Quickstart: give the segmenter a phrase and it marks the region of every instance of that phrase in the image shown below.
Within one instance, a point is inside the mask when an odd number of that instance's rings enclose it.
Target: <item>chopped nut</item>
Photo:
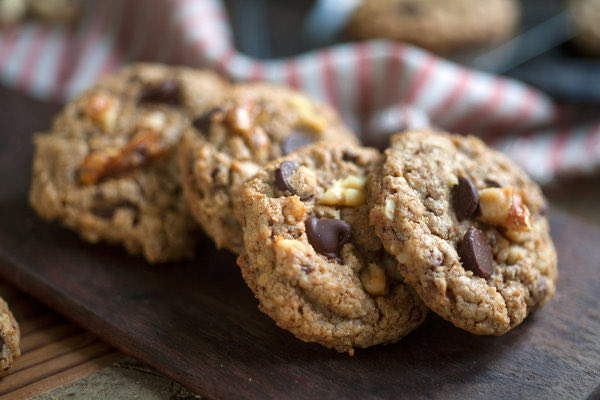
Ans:
[[[268,160],[270,149],[270,141],[268,136],[263,128],[257,125],[256,120],[257,114],[257,110],[254,103],[250,101],[243,101],[227,111],[225,115],[225,121],[233,130],[243,138],[245,144],[251,151],[255,159],[263,162]]]
[[[386,279],[385,270],[376,264],[372,263],[369,263],[366,268],[363,269],[360,274],[360,279],[364,289],[368,293],[374,296],[378,296],[386,294]]]
[[[351,175],[346,178],[341,180],[335,181],[331,187],[323,194],[320,200],[321,203],[327,205],[353,206],[358,206],[364,204],[367,196],[366,189],[366,178]]]
[[[258,286],[264,287],[265,286],[266,286],[268,280],[269,274],[265,273],[263,273],[258,277],[257,282]]]
[[[225,118],[226,123],[234,130],[239,133],[248,133],[255,127],[254,116],[254,103],[247,101],[246,102],[242,102],[229,109],[226,113]]]
[[[396,255],[396,259],[399,264],[409,264],[412,262],[412,258],[408,253],[402,252],[398,252]]]
[[[392,220],[394,219],[395,211],[396,207],[395,202],[392,198],[386,198],[384,211],[387,219]]]
[[[166,115],[162,112],[156,111],[151,113],[150,113],[140,120],[137,125],[137,129],[140,131],[151,131],[156,133],[160,133],[164,128],[166,124]]]
[[[286,198],[282,208],[282,211],[287,223],[294,224],[304,220],[306,209],[306,205],[296,196]]]
[[[90,96],[85,104],[84,109],[85,114],[97,125],[100,126],[103,131],[107,132],[114,129],[118,114],[118,101],[112,96],[105,94],[98,93]]]
[[[256,126],[252,131],[250,138],[250,147],[252,148],[255,158],[259,161],[263,162],[267,161],[269,157],[270,142],[268,137],[263,128]]]
[[[296,258],[305,254],[306,254],[308,249],[306,245],[301,242],[297,240],[284,239],[276,239],[275,246],[275,254],[277,262],[282,262],[282,260],[287,260],[291,257]]]
[[[458,185],[459,181],[457,176],[453,174],[449,174],[447,178],[447,182],[450,187]]]
[[[305,97],[300,95],[297,95],[290,98],[289,103],[298,112],[299,124],[307,127],[317,132],[323,132],[327,126],[327,122],[321,115],[316,112],[313,104]]]
[[[84,160],[79,172],[79,180],[81,184],[86,185],[95,183],[101,179],[134,169],[158,158],[166,154],[167,146],[165,142],[158,137],[155,133],[147,131],[142,131],[134,136],[122,149],[105,149],[90,153]]]
[[[513,245],[509,247],[506,262],[510,265],[514,264],[520,259],[522,259],[525,255],[525,249],[519,246]]]
[[[489,188],[481,190],[479,194],[480,219],[484,222],[513,230],[530,230],[530,224],[529,211],[524,204],[520,195],[514,192],[510,186],[503,188]]]

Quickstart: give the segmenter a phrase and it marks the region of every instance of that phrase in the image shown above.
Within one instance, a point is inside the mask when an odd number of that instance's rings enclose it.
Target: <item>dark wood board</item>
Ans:
[[[195,261],[174,265],[151,266],[116,247],[84,243],[74,233],[38,219],[26,202],[32,152],[30,138],[32,130],[45,128],[57,106],[30,101],[0,89],[0,121],[4,122],[0,135],[0,274],[25,291],[121,350],[147,363],[190,389],[210,398],[307,398],[440,398],[514,398],[572,399],[600,397],[600,232],[560,212],[551,212],[551,223],[560,258],[560,275],[557,294],[545,308],[533,314],[520,326],[502,337],[478,337],[459,330],[435,316],[430,316],[422,327],[395,345],[362,350],[352,357],[296,340],[292,335],[280,329],[257,309],[257,303],[241,278],[232,255],[215,251],[208,240],[203,241]]]

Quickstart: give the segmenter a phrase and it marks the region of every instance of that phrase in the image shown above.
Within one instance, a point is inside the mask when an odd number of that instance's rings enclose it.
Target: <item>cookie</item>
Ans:
[[[80,16],[82,5],[82,0],[28,0],[28,7],[30,15],[37,19],[51,23],[72,24],[76,22]]]
[[[11,25],[20,22],[28,16],[45,22],[71,25],[76,22],[81,14],[82,0],[0,0],[0,26],[5,25]]]
[[[370,220],[388,252],[395,256],[404,279],[414,287],[428,307],[458,327],[476,334],[500,335],[519,324],[533,310],[545,304],[554,294],[557,275],[557,260],[545,213],[545,201],[539,187],[506,157],[488,148],[478,138],[423,131],[413,131],[394,136],[381,166],[371,174],[370,185],[372,194]]]
[[[365,39],[382,38],[396,40],[413,44],[436,53],[443,54],[483,44],[499,41],[506,38],[515,30],[519,17],[519,2],[514,0],[366,0],[358,6],[348,24],[348,34],[357,39]]]
[[[20,333],[19,326],[8,306],[4,299],[0,298],[0,342],[1,346],[0,361],[0,377],[7,375],[14,362],[20,355]]]
[[[579,33],[575,40],[575,44],[584,52],[591,55],[600,55],[600,24],[597,22],[600,21],[600,0],[570,0],[569,5],[569,11],[573,22]]]
[[[185,132],[179,147],[178,158],[184,190],[195,217],[219,248],[226,248],[236,253],[243,252],[242,230],[239,223],[242,202],[241,195],[244,182],[254,175],[264,163],[291,152],[297,148],[318,140],[354,143],[358,140],[343,124],[331,108],[288,88],[266,84],[238,85],[224,103],[204,114],[198,114],[191,128]]]
[[[0,26],[6,26],[14,24],[22,20],[25,16],[27,12],[27,4],[25,0],[0,0]]]
[[[104,241],[123,245],[132,254],[141,254],[151,263],[177,260],[193,256],[197,227],[183,196],[175,161],[175,147],[182,133],[190,124],[191,118],[218,103],[228,87],[218,76],[210,72],[148,64],[136,64],[106,78],[65,107],[55,120],[49,133],[35,135],[35,153],[30,194],[30,203],[40,216],[47,220],[58,220],[90,242]]]
[[[352,354],[355,347],[365,348],[370,346],[395,342],[415,329],[425,318],[427,310],[412,288],[403,282],[393,258],[385,252],[368,221],[367,184],[368,173],[381,157],[376,150],[344,144],[319,143],[311,145],[270,163],[246,184],[243,195],[244,204],[246,253],[237,259],[244,278],[260,303],[260,309],[274,320],[278,326],[289,331],[303,341],[319,343],[324,346]]]

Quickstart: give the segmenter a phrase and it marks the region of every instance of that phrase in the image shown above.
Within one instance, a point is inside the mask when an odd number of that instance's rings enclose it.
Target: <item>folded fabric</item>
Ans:
[[[233,79],[246,81],[263,80],[291,85],[331,104],[338,109],[346,122],[364,135],[430,124],[454,132],[476,134],[511,157],[541,183],[546,183],[559,174],[591,172],[600,165],[600,118],[575,122],[568,112],[542,93],[519,82],[464,68],[411,46],[381,40],[336,46],[286,59],[261,61],[236,52],[223,4],[218,0],[97,0],[85,3],[82,19],[76,29],[28,22],[0,30],[0,79],[7,86],[17,88],[38,98],[64,100],[74,96],[101,76],[128,62],[147,61],[212,68]]]

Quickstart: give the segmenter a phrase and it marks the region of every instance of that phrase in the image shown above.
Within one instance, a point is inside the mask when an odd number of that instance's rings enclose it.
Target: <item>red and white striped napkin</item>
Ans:
[[[566,112],[547,96],[519,82],[464,68],[411,46],[380,40],[348,45],[340,45],[286,59],[260,61],[237,52],[233,45],[231,32],[223,4],[218,0],[95,0],[87,3],[79,27],[75,30],[29,22],[0,31],[0,79],[5,85],[22,90],[38,98],[68,99],[93,83],[99,77],[131,61],[151,61],[212,68],[235,80],[264,80],[290,85],[334,105],[349,124],[359,131],[393,130],[430,124],[450,131],[476,134],[511,157],[540,182],[547,183],[558,174],[591,172],[600,165],[600,118],[576,124],[572,122]]]

